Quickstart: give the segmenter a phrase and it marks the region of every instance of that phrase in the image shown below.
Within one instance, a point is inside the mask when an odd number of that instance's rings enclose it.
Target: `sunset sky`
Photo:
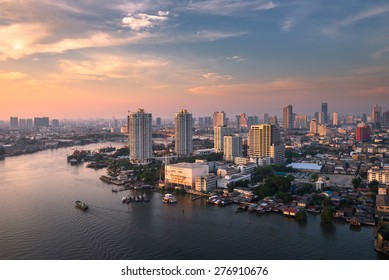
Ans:
[[[294,112],[312,115],[315,111],[319,111],[321,102],[328,102],[329,111],[358,114],[371,112],[371,108],[376,102],[389,111],[389,2],[385,0],[370,1],[362,0],[295,0],[225,0],[189,1],[145,0],[139,1],[107,0],[0,0],[0,119],[7,120],[11,115],[23,118],[38,116],[54,118],[125,117],[128,110],[143,108],[155,116],[170,117],[181,108],[185,108],[197,116],[210,115],[215,111],[224,110],[230,117],[240,112],[262,116],[265,112],[281,116],[283,105],[292,104]]]

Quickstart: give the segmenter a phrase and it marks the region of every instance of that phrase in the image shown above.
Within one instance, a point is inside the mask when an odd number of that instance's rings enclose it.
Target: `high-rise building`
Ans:
[[[26,119],[19,119],[19,127],[22,128],[27,128],[27,124]]]
[[[281,142],[281,138],[278,129],[275,125],[265,124],[255,125],[251,126],[249,133],[248,143],[249,147],[248,152],[249,156],[259,158],[270,158],[272,162],[276,164],[280,164],[284,163],[285,159],[285,151],[284,146]]]
[[[359,123],[356,128],[356,140],[358,141],[362,141],[369,140],[370,138],[370,127],[366,125],[366,124],[362,122],[363,123]]]
[[[241,123],[240,116],[238,115],[236,116],[235,117],[235,131],[238,133],[242,132],[241,131]]]
[[[294,114],[294,128],[300,129],[304,129],[307,128],[307,116],[305,115],[296,114],[295,116]]]
[[[317,115],[317,120],[318,124],[325,124],[325,116],[323,112],[318,112]]]
[[[143,109],[138,109],[138,112],[129,112],[128,118],[129,144],[129,150],[130,160],[134,162],[145,162],[152,157],[152,113],[145,113]]]
[[[205,125],[204,121],[204,117],[199,117],[198,120],[198,125],[200,128],[204,128]]]
[[[258,116],[248,116],[247,119],[247,125],[249,129],[252,126],[250,125],[255,125],[259,124],[259,120]]]
[[[292,105],[288,105],[283,108],[283,125],[284,129],[292,129],[293,127],[293,110]]]
[[[379,126],[381,122],[381,114],[382,108],[376,104],[372,109],[372,116],[371,114],[372,122],[377,126]]]
[[[204,123],[205,127],[212,127],[212,117],[204,117]]]
[[[225,126],[227,125],[226,116],[225,112],[223,111],[219,112],[214,112],[213,117],[213,127],[221,126]]]
[[[161,119],[162,118],[158,117],[156,119],[156,124],[157,126],[161,126]]]
[[[385,127],[389,127],[389,111],[387,111],[383,113],[382,121],[382,125]]]
[[[275,125],[277,126],[278,124],[278,120],[277,116],[269,116],[269,119],[268,124]]]
[[[224,156],[224,160],[229,161],[234,161],[234,158],[237,157],[242,156],[242,139],[240,136],[234,135],[227,135],[229,136],[224,136],[224,151],[223,149]]]
[[[240,126],[241,128],[245,128],[249,127],[247,125],[247,118],[245,113],[241,113],[238,115],[239,119]]]
[[[27,119],[27,128],[32,128],[33,126],[33,119]]]
[[[312,120],[311,118],[310,125],[310,134],[317,134],[318,129],[318,125],[316,120],[314,117]]]
[[[177,155],[182,156],[182,155],[186,156],[192,154],[193,150],[193,142],[192,138],[193,132],[193,125],[192,114],[185,109],[180,110],[182,111],[175,113],[175,151]]]
[[[34,127],[49,127],[49,118],[47,117],[35,117],[34,120]]]
[[[220,126],[214,128],[214,148],[217,153],[223,152],[224,148],[224,136],[231,135],[235,134],[234,133],[234,128],[228,127],[220,127]]]
[[[361,117],[362,121],[363,122],[367,122],[367,116],[364,112],[364,114],[362,114],[362,119]]]
[[[322,119],[323,118],[321,121],[319,119],[319,123],[327,124],[328,122],[328,103],[321,103],[321,113],[323,113]]]
[[[268,113],[264,113],[263,123],[265,124],[269,124],[269,114]]]
[[[18,128],[19,124],[19,122],[18,117],[10,117],[10,128],[13,129]]]
[[[339,116],[338,112],[333,112],[332,117],[332,123],[334,126],[338,126],[339,124]]]
[[[53,119],[52,122],[52,126],[55,127],[59,127],[60,124],[58,119]]]

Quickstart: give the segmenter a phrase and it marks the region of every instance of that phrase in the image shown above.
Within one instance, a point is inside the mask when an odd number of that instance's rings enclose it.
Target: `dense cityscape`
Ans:
[[[155,118],[143,109],[129,111],[127,119],[75,121],[52,119],[41,117],[27,119],[11,116],[9,122],[1,122],[0,155],[3,161],[8,157],[50,149],[95,143],[108,142],[107,147],[95,152],[84,150],[75,150],[68,158],[68,164],[75,165],[88,162],[87,167],[107,170],[107,175],[101,176],[100,180],[113,185],[112,192],[120,192],[132,189],[154,189],[166,194],[161,200],[168,203],[178,202],[173,193],[191,195],[193,200],[206,199],[208,203],[220,206],[237,204],[236,212],[248,211],[262,214],[273,212],[293,217],[299,222],[307,221],[307,214],[320,214],[322,223],[330,223],[334,220],[344,220],[353,229],[374,226],[374,249],[388,255],[389,181],[389,111],[383,111],[379,105],[373,105],[371,113],[358,116],[344,115],[338,112],[329,113],[328,103],[322,103],[319,111],[310,116],[294,113],[292,105],[284,106],[280,122],[277,116],[266,113],[261,116],[246,116],[245,112],[231,118],[223,111],[215,111],[212,116],[194,117],[188,110],[183,109],[174,114],[174,120]],[[128,195],[122,199],[123,204],[138,201],[138,197]],[[109,148],[109,141],[123,142],[123,148]],[[146,196],[139,196],[139,200],[149,200]]]

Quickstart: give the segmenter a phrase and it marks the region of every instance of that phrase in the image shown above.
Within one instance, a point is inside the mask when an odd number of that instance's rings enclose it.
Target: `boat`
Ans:
[[[361,221],[360,223],[359,219],[355,218],[351,218],[353,219],[350,219],[350,226],[360,227],[361,225]]]
[[[75,203],[75,206],[80,209],[82,210],[86,210],[88,209],[88,205],[81,201],[77,200]]]
[[[138,201],[143,201],[143,195],[138,195]]]
[[[121,203],[125,203],[127,201],[127,197],[122,197],[121,201],[123,202]]]
[[[176,197],[174,195],[170,194],[167,193],[167,195],[166,193],[162,199],[162,202],[167,203],[176,203],[177,201]]]
[[[149,202],[149,199],[147,195],[145,194],[143,194],[143,199],[145,202]]]

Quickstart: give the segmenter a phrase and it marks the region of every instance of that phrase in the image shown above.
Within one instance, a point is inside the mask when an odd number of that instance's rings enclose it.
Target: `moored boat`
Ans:
[[[170,194],[165,194],[163,198],[162,197],[162,202],[167,203],[176,203],[177,201],[176,197],[174,195]]]
[[[80,209],[83,210],[84,210],[88,209],[88,205],[81,201],[77,200],[75,203],[75,206]]]

